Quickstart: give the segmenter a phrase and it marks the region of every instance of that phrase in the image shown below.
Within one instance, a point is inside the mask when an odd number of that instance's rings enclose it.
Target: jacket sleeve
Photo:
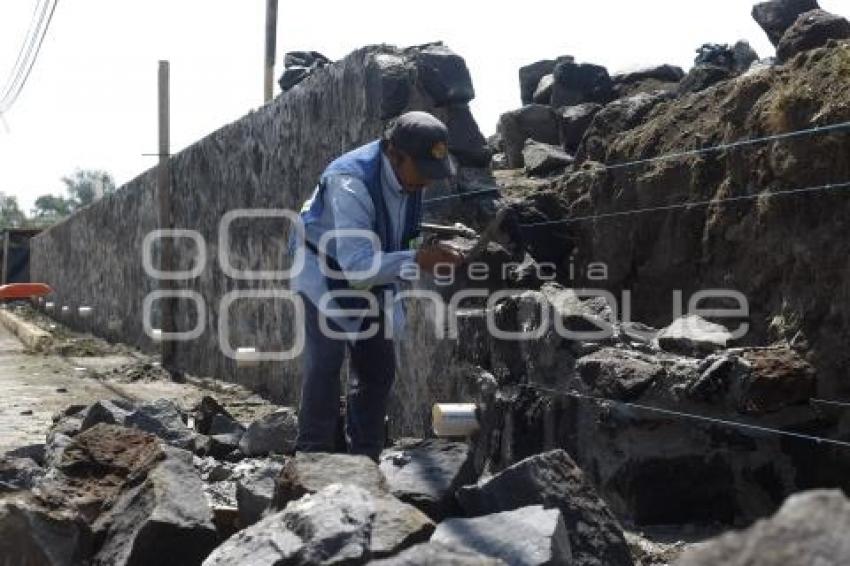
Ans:
[[[352,237],[343,235],[334,237],[336,248],[336,258],[351,285],[356,288],[365,288],[393,283],[398,280],[402,272],[414,262],[415,251],[384,252],[364,237]],[[366,187],[361,181],[352,177],[339,175],[328,177],[326,188],[333,214],[336,231],[349,230],[359,230],[374,233],[374,205]]]

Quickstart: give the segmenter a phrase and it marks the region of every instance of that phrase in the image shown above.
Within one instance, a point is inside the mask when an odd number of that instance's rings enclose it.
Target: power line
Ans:
[[[1,100],[6,98],[11,91],[13,86],[20,79],[24,58],[24,52],[30,53],[35,35],[35,31],[41,24],[45,13],[43,9],[41,11],[41,19],[39,19],[39,8],[46,7],[45,0],[39,0],[34,4],[34,8],[30,23],[21,45],[14,63],[9,73],[9,76],[3,89],[3,94]],[[38,24],[35,23],[39,20]]]
[[[37,30],[37,34],[30,43],[27,54],[26,70],[17,74],[17,83],[12,91],[7,92],[0,103],[0,113],[4,113],[8,111],[16,101],[26,84],[41,50],[45,37],[53,18],[59,0],[49,0],[44,6]]]
[[[4,112],[8,111],[15,102],[25,86],[29,78],[36,61],[40,53],[47,32],[52,21],[55,10],[59,0],[52,0],[52,4],[50,7],[49,14],[38,38],[37,45],[28,65],[27,69],[14,94],[12,95],[11,100],[4,101]]]
[[[712,424],[770,434],[780,435],[822,444],[829,444],[845,448],[850,448],[849,442],[757,425],[680,411],[631,402],[627,402],[584,394],[573,391],[561,391],[533,384],[520,384],[520,387],[554,395],[574,398],[599,403],[609,403],[642,411],[656,413],[683,419],[695,420]]]
[[[696,201],[636,209],[555,220],[519,224],[521,227],[528,228],[574,223],[625,216],[703,206],[715,206],[723,203],[753,200],[799,194],[813,193],[817,192],[850,188],[850,182],[835,184],[829,184],[782,191],[768,192],[763,192],[747,195],[702,201]]]

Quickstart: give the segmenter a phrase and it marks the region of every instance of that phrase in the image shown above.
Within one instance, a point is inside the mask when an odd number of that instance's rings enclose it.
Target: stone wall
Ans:
[[[198,277],[178,282],[178,288],[197,292],[205,302],[206,318],[200,338],[177,344],[177,364],[186,372],[240,382],[281,402],[296,402],[298,388],[297,362],[265,363],[253,368],[239,367],[220,350],[218,331],[221,298],[229,291],[286,289],[286,281],[238,280],[228,276],[219,265],[219,222],[226,213],[237,209],[298,209],[313,188],[320,172],[334,157],[379,135],[386,120],[408,109],[428,109],[447,121],[450,129],[450,148],[462,166],[480,166],[489,160],[484,141],[466,104],[473,95],[471,80],[462,59],[438,44],[402,50],[385,46],[364,48],[317,72],[274,101],[215,132],[174,156],[171,161],[173,227],[197,231],[206,243],[207,261]],[[55,290],[56,315],[69,325],[115,341],[123,341],[151,351],[157,345],[143,332],[142,301],[158,284],[143,270],[142,251],[144,236],[157,227],[156,170],[151,170],[32,240],[32,272],[34,280],[48,282]],[[292,337],[292,317],[286,301],[241,300],[230,307],[230,337],[233,346],[255,347],[260,351],[287,349]],[[273,270],[285,268],[285,221],[279,219],[243,220],[231,224],[229,261],[238,269]],[[185,331],[195,326],[198,313],[190,300],[176,300],[177,329]],[[190,269],[197,258],[196,246],[188,237],[175,240],[180,269]],[[400,431],[423,434],[425,424],[412,429],[403,413],[398,415]],[[89,319],[77,316],[79,305],[94,308]],[[402,360],[399,381],[414,378]],[[464,171],[462,178],[488,179],[475,171]],[[442,192],[463,189],[461,185],[441,188]],[[422,399],[419,415],[432,399]]]

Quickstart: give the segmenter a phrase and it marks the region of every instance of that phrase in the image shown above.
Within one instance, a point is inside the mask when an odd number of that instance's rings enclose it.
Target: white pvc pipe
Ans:
[[[78,308],[78,314],[83,318],[87,318],[91,315],[93,310],[92,307],[87,306],[83,306]]]
[[[476,415],[476,404],[435,404],[432,409],[432,426],[434,434],[439,437],[465,437],[471,435],[479,429],[479,424]]]

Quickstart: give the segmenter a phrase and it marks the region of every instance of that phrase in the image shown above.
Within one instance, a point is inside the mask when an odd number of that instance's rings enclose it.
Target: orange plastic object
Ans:
[[[42,283],[17,283],[15,284],[9,284],[0,286],[0,300],[25,299],[33,297],[41,297],[50,294],[53,290],[49,285]]]

